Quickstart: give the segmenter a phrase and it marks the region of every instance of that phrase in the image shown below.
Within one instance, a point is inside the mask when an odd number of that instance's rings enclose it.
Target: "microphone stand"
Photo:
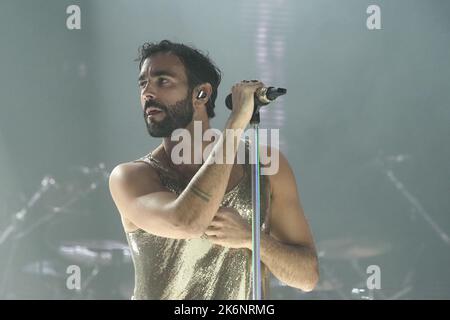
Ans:
[[[252,181],[252,204],[253,208],[252,227],[252,284],[253,292],[252,294],[253,300],[261,300],[261,272],[260,249],[260,172],[259,149],[259,129],[260,117],[258,108],[257,106],[253,115],[250,121],[250,125],[253,133],[254,152],[253,157],[251,154],[249,159],[253,159],[251,179]]]
[[[252,166],[252,172],[251,176],[252,184],[252,204],[253,208],[252,227],[252,276],[253,300],[262,300],[261,279],[261,269],[260,246],[260,222],[261,218],[260,211],[260,205],[261,201],[260,196],[260,177],[259,144],[259,129],[260,117],[259,108],[270,103],[279,96],[286,94],[287,90],[283,88],[276,88],[270,87],[268,88],[262,88],[257,94],[259,98],[255,100],[255,108],[250,123],[253,132],[254,154],[250,155],[250,159],[254,160]]]
[[[253,132],[254,154],[249,156],[251,160],[253,160],[251,177],[252,183],[252,205],[253,209],[252,224],[252,286],[253,292],[252,294],[253,300],[262,300],[261,283],[261,270],[260,247],[260,172],[259,149],[259,127],[260,119],[259,108],[270,103],[279,96],[286,94],[287,90],[283,88],[264,87],[258,89],[255,93],[255,102],[254,111],[250,123]],[[232,96],[231,94],[226,97],[225,103],[228,109],[232,110]]]

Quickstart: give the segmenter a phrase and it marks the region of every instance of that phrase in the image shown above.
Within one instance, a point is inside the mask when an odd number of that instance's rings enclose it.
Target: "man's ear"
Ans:
[[[196,87],[193,92],[195,101],[194,103],[196,104],[200,103],[201,104],[205,104],[209,99],[212,93],[212,88],[211,84],[207,83],[205,83]]]
[[[207,96],[205,92],[202,90],[200,90],[199,93],[196,98],[199,99],[205,98]]]

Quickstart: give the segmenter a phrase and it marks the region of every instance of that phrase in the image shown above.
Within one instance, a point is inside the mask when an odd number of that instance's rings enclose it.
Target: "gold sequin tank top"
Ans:
[[[131,250],[135,273],[135,285],[133,299],[173,299],[206,300],[214,299],[221,300],[252,300],[252,285],[251,281],[252,265],[252,257],[251,250],[230,248],[212,244],[208,239],[176,239],[166,238],[150,234],[141,229],[125,233]],[[244,166],[244,176],[236,186],[224,195],[221,206],[235,208],[251,225],[252,217],[251,176],[251,166],[247,160]],[[135,161],[141,161],[150,165],[157,170],[162,184],[167,188],[178,195],[187,187],[181,183],[175,174],[169,170],[153,157],[151,153]],[[261,175],[261,232],[269,232],[268,220],[270,204],[270,189],[268,177]],[[269,272],[266,266],[261,261],[262,290],[262,299],[268,299],[269,279]],[[248,160],[249,145],[245,143],[246,155]]]

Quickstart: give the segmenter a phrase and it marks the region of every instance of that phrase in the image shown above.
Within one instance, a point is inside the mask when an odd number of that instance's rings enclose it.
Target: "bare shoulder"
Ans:
[[[112,170],[109,180],[109,187],[112,198],[118,208],[124,208],[135,199],[143,195],[164,190],[160,183],[159,177],[155,169],[148,164],[143,162],[127,162],[119,164]],[[119,209],[123,226],[126,232],[131,232],[139,228],[128,219],[124,213]]]
[[[142,194],[146,193],[159,186],[159,178],[155,169],[147,163],[141,162],[128,162],[119,164],[112,170],[109,180],[109,185],[112,192],[125,188],[130,192],[137,196],[142,192]]]
[[[270,215],[271,235],[276,239],[284,243],[291,244],[306,245],[314,249],[314,243],[311,231],[304,212],[302,205],[295,175],[288,160],[285,155],[276,148],[270,148],[273,161],[278,160],[278,170],[270,177],[272,197],[272,204],[270,210]]]
[[[277,189],[285,189],[291,186],[285,182],[290,182],[295,181],[295,177],[292,169],[286,156],[277,148],[272,146],[262,146],[261,150],[265,150],[261,152],[261,162],[263,163],[262,167],[265,171],[265,175],[267,175],[269,179],[271,186],[271,192],[274,193],[274,191],[280,191]]]

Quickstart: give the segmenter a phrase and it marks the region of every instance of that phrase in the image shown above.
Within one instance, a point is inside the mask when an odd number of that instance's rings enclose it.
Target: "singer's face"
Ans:
[[[184,128],[192,121],[194,110],[192,102],[192,90],[189,90],[188,82],[184,66],[177,56],[165,53],[158,53],[144,60],[139,77],[140,99],[145,121],[149,134],[154,137],[169,137],[175,129]]]

